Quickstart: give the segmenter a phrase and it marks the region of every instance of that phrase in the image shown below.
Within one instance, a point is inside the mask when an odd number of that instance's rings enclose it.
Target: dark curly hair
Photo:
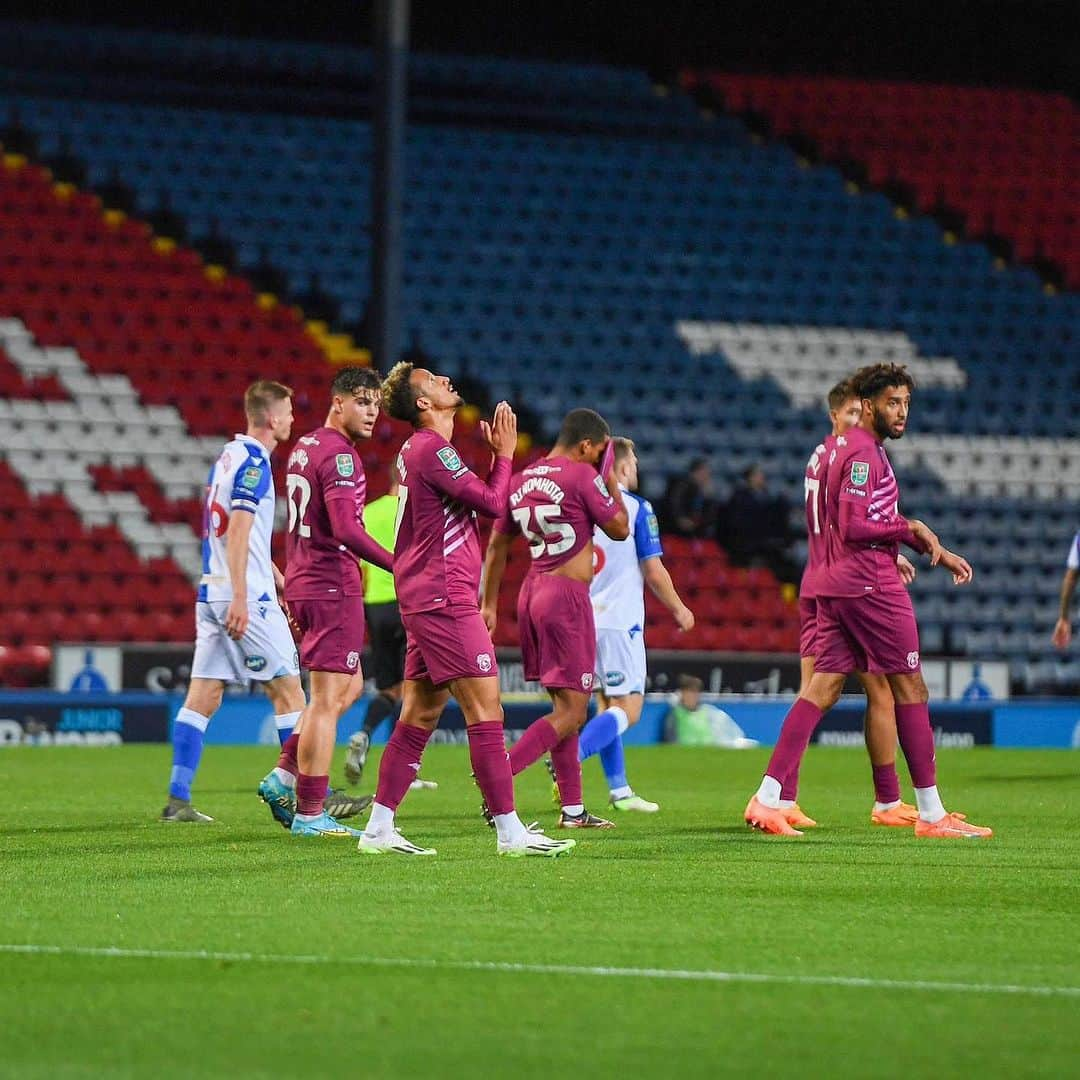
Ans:
[[[879,363],[861,368],[849,380],[851,392],[861,399],[874,399],[884,390],[891,387],[906,387],[910,392],[915,389],[915,380],[904,365]]]
[[[354,395],[363,390],[369,390],[380,391],[382,383],[378,372],[369,367],[349,366],[340,369],[336,374],[331,385],[331,396],[338,396]]]
[[[414,364],[403,361],[396,364],[382,382],[382,403],[384,411],[393,418],[407,422],[415,427],[420,414],[416,404],[417,395],[410,382]]]

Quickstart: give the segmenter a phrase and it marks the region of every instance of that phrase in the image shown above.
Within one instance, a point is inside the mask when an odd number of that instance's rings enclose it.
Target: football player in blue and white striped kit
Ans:
[[[189,690],[173,724],[173,760],[168,801],[160,820],[168,822],[207,822],[213,819],[191,806],[191,788],[201,755],[203,739],[210,718],[220,705],[226,682],[262,682],[273,707],[280,739],[289,734],[305,705],[297,653],[285,614],[277,601],[284,579],[270,557],[275,513],[275,497],[270,460],[272,449],[289,439],[293,421],[292,390],[280,383],[262,379],[247,388],[244,401],[248,430],[225,444],[209,475],[205,500],[202,550],[203,564],[195,614],[196,638]]]
[[[643,706],[646,676],[644,585],[668,608],[680,630],[691,631],[695,621],[693,613],[681,600],[662,561],[663,551],[656,517],[650,502],[635,494],[638,482],[637,460],[633,442],[626,437],[614,437],[614,474],[623,495],[629,518],[630,537],[614,541],[597,529],[594,535],[594,576],[590,591],[597,636],[596,684],[603,711],[589,721],[580,734],[580,759],[599,754],[611,793],[610,802],[619,811],[657,812],[659,805],[637,796],[627,780],[621,734],[639,720]]]

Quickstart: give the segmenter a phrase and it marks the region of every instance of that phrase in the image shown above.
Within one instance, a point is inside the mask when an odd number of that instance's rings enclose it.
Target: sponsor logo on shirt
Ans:
[[[850,478],[853,485],[860,487],[865,486],[868,480],[869,474],[869,462],[854,461],[851,467]]]
[[[338,474],[342,477],[348,478],[353,476],[354,472],[354,460],[352,454],[338,454],[336,457],[336,466]]]
[[[487,673],[491,671],[492,667],[492,660],[489,653],[481,653],[476,656],[476,662],[478,669],[482,672]]]
[[[360,656],[359,652],[354,650],[348,653],[346,659],[346,666],[351,670],[355,670],[359,663]]]
[[[447,446],[438,450],[436,455],[445,468],[452,473],[456,473],[464,468],[462,461],[458,453],[455,448],[451,446]]]
[[[243,487],[250,489],[254,489],[258,487],[261,477],[261,470],[257,467],[246,467],[241,477],[240,482]]]
[[[307,435],[298,440],[301,445],[316,446],[320,445],[318,438],[313,435]]]
[[[625,674],[619,671],[610,671],[605,673],[604,680],[605,684],[610,687],[616,687],[622,684],[626,678]]]
[[[246,668],[253,672],[260,672],[266,667],[267,661],[265,657],[257,655],[246,656],[244,663]]]

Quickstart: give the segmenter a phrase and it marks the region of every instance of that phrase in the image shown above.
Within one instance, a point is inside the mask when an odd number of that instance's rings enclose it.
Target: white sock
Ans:
[[[627,785],[614,789],[610,792],[612,799],[617,800],[630,797],[634,794],[632,787]]]
[[[369,835],[374,836],[392,830],[394,826],[394,811],[378,802],[373,802],[369,819],[365,832]]]
[[[304,822],[314,821],[321,817],[323,812],[321,809],[318,813],[312,814],[307,814],[295,813],[295,819]]]
[[[508,813],[493,815],[498,841],[512,843],[523,840],[526,834],[526,829],[515,810]]]
[[[629,726],[629,720],[625,711],[620,706],[610,706],[607,711],[616,717],[618,732],[620,736],[628,730]]]
[[[279,767],[275,767],[271,773],[285,786],[295,791],[297,781],[297,777],[293,774]]]
[[[873,808],[873,812],[881,812],[893,809],[901,805],[902,800],[899,799],[888,803],[883,803],[875,801]]]
[[[575,804],[571,805],[562,805],[562,811],[569,816],[579,816],[584,810],[583,804]]]
[[[762,780],[756,796],[759,801],[764,805],[775,809],[780,807],[782,786],[779,780],[765,774]]]
[[[275,723],[277,731],[287,730],[290,731],[295,728],[298,721],[301,715],[301,710],[284,714],[275,714]]]
[[[199,731],[205,733],[209,723],[210,718],[199,713],[187,707],[181,707],[178,711],[175,718],[175,722],[188,724]]]
[[[927,823],[933,823],[938,821],[946,815],[946,811],[943,805],[936,785],[925,788],[915,788],[915,796],[920,818]]]
[[[790,809],[795,806],[795,800],[790,800],[780,799],[777,806],[781,809]]]

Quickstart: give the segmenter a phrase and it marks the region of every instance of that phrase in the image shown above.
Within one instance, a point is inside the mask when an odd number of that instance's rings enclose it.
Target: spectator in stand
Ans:
[[[670,481],[663,501],[664,530],[683,536],[702,537],[711,535],[715,527],[717,504],[712,494],[712,483],[710,467],[706,459],[698,458],[691,461],[687,474],[673,477]]]
[[[769,567],[781,581],[794,583],[799,581],[800,571],[790,552],[795,537],[789,522],[791,510],[788,500],[783,495],[775,495],[769,491],[767,477],[760,465],[752,465],[744,473],[741,481],[734,489],[721,514],[717,538],[729,552],[733,563],[739,566],[763,565]]]
[[[757,747],[758,741],[747,738],[741,728],[727,713],[713,705],[701,702],[702,679],[682,673],[677,680],[678,695],[666,718],[665,733],[667,741],[694,746],[716,746],[740,749]]]

